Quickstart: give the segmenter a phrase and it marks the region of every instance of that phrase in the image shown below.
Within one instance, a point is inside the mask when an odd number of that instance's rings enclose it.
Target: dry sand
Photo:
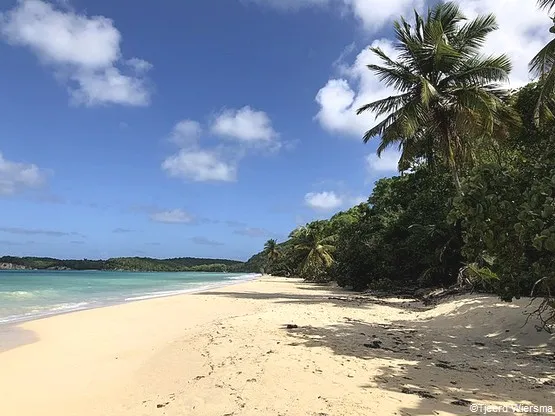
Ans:
[[[431,310],[425,310],[415,302],[409,303],[391,299],[372,302],[329,298],[348,295],[343,292],[290,279],[264,278],[258,281],[230,286],[209,292],[151,300],[57,316],[25,323],[0,334],[0,409],[1,416],[40,416],[243,415],[458,415],[471,414],[467,403],[452,404],[456,399],[485,404],[524,403],[555,406],[555,341],[553,336],[536,330],[533,321],[523,328],[526,300],[506,305],[489,296],[469,296],[450,300]],[[287,329],[285,324],[296,324],[299,328]]]

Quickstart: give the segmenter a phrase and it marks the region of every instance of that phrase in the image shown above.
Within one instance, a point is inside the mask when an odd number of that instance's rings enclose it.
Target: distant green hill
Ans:
[[[244,267],[245,263],[233,260],[221,259],[189,258],[191,257],[164,259],[157,259],[142,257],[133,257],[113,258],[106,260],[91,260],[87,259],[79,260],[62,260],[53,258],[41,257],[21,257],[5,256],[0,258],[0,263],[6,263],[21,266],[27,269],[38,269],[42,270],[49,269],[94,270],[150,271],[168,272],[179,271],[233,272],[242,272],[247,271]]]

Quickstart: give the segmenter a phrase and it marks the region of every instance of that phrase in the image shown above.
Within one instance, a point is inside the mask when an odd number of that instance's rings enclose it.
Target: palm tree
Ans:
[[[456,185],[460,186],[458,172],[472,160],[471,144],[475,137],[496,137],[506,134],[506,127],[518,124],[517,114],[505,105],[506,91],[500,88],[500,83],[507,81],[511,66],[509,58],[504,55],[483,57],[479,52],[488,34],[498,28],[494,15],[484,15],[468,21],[455,3],[442,3],[429,10],[425,19],[415,11],[415,27],[402,18],[394,23],[398,57],[393,59],[377,46],[370,49],[382,60],[382,65],[367,65],[387,86],[395,88],[398,94],[368,104],[358,109],[357,115],[368,110],[386,118],[364,134],[364,143],[376,136],[381,136],[381,141],[377,150],[378,156],[391,145],[397,144],[401,151],[400,170],[407,169],[412,162],[423,160],[430,164],[445,163],[453,173]]]
[[[321,273],[332,265],[334,261],[332,254],[335,250],[334,242],[336,241],[336,235],[326,235],[322,226],[317,223],[312,223],[307,226],[299,228],[292,233],[291,237],[295,243],[294,250],[301,254],[303,259],[300,266],[300,272],[301,276],[306,276],[310,278],[318,278]]]
[[[277,242],[275,239],[270,239],[265,243],[264,248],[264,253],[266,254],[268,261],[268,266],[269,266],[280,257],[280,253]]]
[[[555,103],[553,96],[555,89],[555,38],[543,47],[534,57],[529,64],[530,72],[539,78],[541,82],[540,94],[536,106],[534,113],[535,124],[539,126],[541,119],[555,119],[552,109]],[[555,0],[538,0],[539,7],[545,9],[549,12],[555,7]],[[550,33],[555,33],[555,17],[552,17],[554,25],[550,29]]]

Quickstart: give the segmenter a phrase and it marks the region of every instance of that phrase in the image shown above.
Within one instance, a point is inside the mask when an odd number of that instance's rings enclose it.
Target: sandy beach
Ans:
[[[555,406],[555,337],[536,329],[534,321],[523,327],[527,300],[505,305],[493,297],[475,295],[451,299],[430,310],[417,302],[395,299],[358,299],[353,294],[296,280],[266,277],[256,281],[229,286],[208,292],[149,300],[56,316],[0,329],[0,416],[171,415],[452,415],[471,414],[470,403],[487,405],[524,403]]]

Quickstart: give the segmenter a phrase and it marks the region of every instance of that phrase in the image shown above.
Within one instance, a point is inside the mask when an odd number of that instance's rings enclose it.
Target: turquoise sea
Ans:
[[[0,324],[30,320],[61,313],[110,305],[114,304],[204,290],[222,286],[236,282],[255,279],[257,275],[194,272],[172,273],[115,272],[103,271],[13,271],[2,270],[0,274]]]

